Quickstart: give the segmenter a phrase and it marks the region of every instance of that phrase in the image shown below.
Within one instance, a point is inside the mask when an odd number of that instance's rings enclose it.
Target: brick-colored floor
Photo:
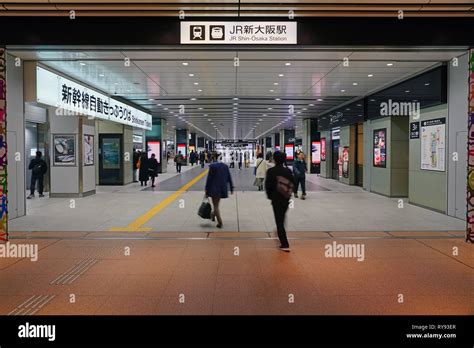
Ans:
[[[207,239],[203,240],[183,239],[168,240],[80,239],[14,239],[11,243],[38,243],[40,250],[37,263],[26,259],[0,258],[0,314],[30,312],[38,315],[63,314],[141,314],[146,315],[169,314],[418,314],[474,314],[474,247],[458,238],[448,239],[377,239],[336,239],[337,243],[362,243],[365,247],[365,260],[361,262],[351,258],[326,258],[324,251],[331,239],[319,239],[291,240],[292,252],[288,254],[277,250],[275,239]],[[69,284],[49,284],[68,271],[79,276]],[[94,260],[89,268],[74,267],[86,259]],[[459,248],[459,256],[452,256],[453,247]],[[126,247],[130,248],[130,255],[125,255]],[[234,255],[237,246],[240,254]],[[72,294],[76,303],[71,303]],[[32,296],[44,296],[37,299]]]

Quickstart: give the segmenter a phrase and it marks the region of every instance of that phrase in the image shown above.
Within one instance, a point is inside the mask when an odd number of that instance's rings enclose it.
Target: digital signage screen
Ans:
[[[373,167],[381,167],[386,168],[386,128],[374,130],[373,139]]]
[[[155,154],[157,162],[160,163],[160,157],[161,145],[160,141],[148,141],[147,144],[147,154],[148,158],[151,158],[151,154]]]
[[[292,144],[285,144],[285,149],[286,159],[289,160],[293,160],[294,158],[294,145]]]
[[[186,145],[187,144],[181,143],[179,144],[177,144],[177,153],[176,151],[177,155],[180,151],[182,155],[183,155],[183,156],[185,160],[187,156]]]
[[[314,164],[320,164],[321,160],[321,142],[317,141],[313,141],[312,144],[312,157],[311,157],[313,165]]]
[[[321,138],[321,161],[325,161],[326,159],[326,138]]]

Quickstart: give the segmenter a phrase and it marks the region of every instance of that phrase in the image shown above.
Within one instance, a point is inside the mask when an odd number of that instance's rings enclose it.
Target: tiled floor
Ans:
[[[276,241],[272,239],[222,238],[197,240],[189,239],[156,240],[152,239],[14,239],[10,244],[39,243],[39,258],[36,263],[26,259],[0,258],[0,315],[9,314],[34,296],[54,295],[51,300],[33,312],[38,315],[59,314],[113,314],[170,315],[191,314],[434,314],[474,314],[474,247],[457,238],[431,239],[423,235],[418,239],[368,239],[360,236],[356,239],[319,239],[291,240],[292,252],[288,254],[276,249]],[[332,242],[364,245],[365,259],[360,262],[353,258],[328,258],[325,254],[326,246]],[[52,280],[70,271],[86,257],[98,261],[69,284],[51,285]]]

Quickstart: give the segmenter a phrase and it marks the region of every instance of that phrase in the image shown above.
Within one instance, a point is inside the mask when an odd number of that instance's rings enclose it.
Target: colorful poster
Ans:
[[[294,158],[294,145],[292,144],[285,144],[285,148],[286,160],[293,160]]]
[[[468,122],[468,163],[467,186],[467,226],[465,240],[468,242],[474,243],[474,50],[470,50],[469,54],[470,58],[469,73],[469,99]]]
[[[89,166],[94,165],[94,136],[92,135],[86,135],[85,133],[84,138],[84,146],[83,150],[84,154],[84,164],[85,166]]]
[[[148,141],[147,144],[147,154],[148,158],[151,158],[151,154],[155,154],[156,159],[160,164],[160,157],[161,145],[160,141]]]
[[[421,170],[445,171],[445,118],[440,118],[438,119],[434,119],[421,122],[421,131],[420,135],[421,145]]]
[[[373,167],[379,167],[386,168],[386,128],[374,130],[373,139]]]
[[[342,173],[344,178],[348,178],[349,176],[349,147],[344,147],[342,153]]]
[[[6,80],[5,49],[0,47],[0,203],[1,207],[0,218],[0,241],[7,241],[8,237],[7,188],[7,152],[6,135],[7,129],[6,124],[7,120],[6,109]]]
[[[338,175],[340,179],[343,175],[343,149],[342,147],[338,147],[338,163],[337,161],[338,167]]]
[[[75,166],[76,153],[75,142],[75,134],[53,134],[53,166]]]
[[[326,161],[326,138],[321,138],[321,161]]]
[[[314,164],[320,164],[321,160],[321,142],[317,141],[313,141],[312,144],[312,157],[311,157],[313,165]]]
[[[120,138],[104,138],[102,141],[103,160],[102,165],[103,169],[120,169],[120,158],[121,160],[120,151]]]

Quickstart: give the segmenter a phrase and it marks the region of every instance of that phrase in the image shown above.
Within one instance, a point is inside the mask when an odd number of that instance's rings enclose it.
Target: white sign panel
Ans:
[[[58,115],[82,115],[91,116],[140,128],[150,130],[152,129],[152,116],[149,114],[113,99],[104,94],[98,92],[40,67],[37,67],[37,81],[36,85],[37,97],[37,102],[40,103],[53,106],[58,108]]]
[[[421,122],[421,133],[420,137],[421,143],[421,169],[426,170],[441,171],[445,171],[445,118],[440,118],[438,119],[434,119]]]
[[[181,44],[276,44],[297,44],[297,22],[213,22],[186,22],[181,22]]]

